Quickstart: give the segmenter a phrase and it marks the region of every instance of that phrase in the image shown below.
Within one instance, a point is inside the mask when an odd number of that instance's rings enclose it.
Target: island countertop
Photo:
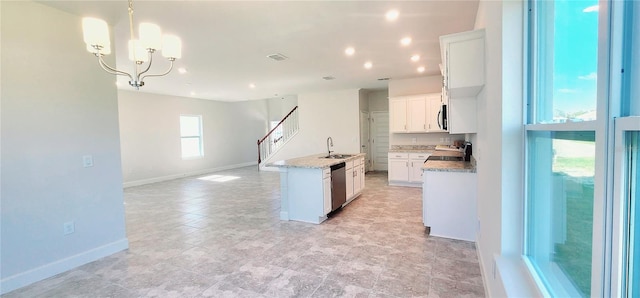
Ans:
[[[340,163],[349,161],[364,157],[367,153],[355,153],[353,154],[347,154],[353,156],[343,159],[323,158],[327,154],[318,154],[302,157],[292,159],[282,160],[271,163],[265,165],[270,167],[287,168],[328,168],[332,166]]]
[[[455,161],[428,160],[427,160],[422,167],[423,171],[448,172],[464,172],[475,173],[476,171],[475,162]],[[430,156],[463,156],[462,152],[448,151],[434,151]]]

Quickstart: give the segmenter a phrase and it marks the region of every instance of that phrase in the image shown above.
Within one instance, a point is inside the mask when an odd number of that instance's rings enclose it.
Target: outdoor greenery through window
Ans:
[[[595,158],[595,134],[591,132],[569,132],[529,131],[528,136],[529,155],[528,162],[529,173],[528,190],[529,203],[527,207],[528,227],[527,250],[529,259],[551,292],[559,296],[590,296],[591,280],[591,267]]]
[[[596,155],[594,120],[596,119],[598,63],[598,1],[566,1],[532,1],[528,2],[530,10],[529,27],[528,119],[525,125],[527,148],[525,243],[525,255],[534,273],[552,296],[564,297],[591,296],[592,248],[593,244],[595,159]]]
[[[188,158],[192,158],[199,157],[203,156],[202,135],[202,123],[201,116],[197,115],[180,115],[180,122],[181,144],[182,157],[183,159]]]

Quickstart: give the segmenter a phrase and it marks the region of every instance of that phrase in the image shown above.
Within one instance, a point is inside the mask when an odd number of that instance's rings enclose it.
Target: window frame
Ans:
[[[616,33],[612,31],[611,16],[612,12],[607,1],[599,1],[598,30],[598,45],[596,110],[597,116],[596,120],[579,122],[551,123],[537,123],[537,109],[536,105],[537,89],[536,80],[539,76],[535,65],[539,62],[536,53],[538,46],[536,36],[539,28],[536,17],[537,9],[535,1],[529,0],[525,6],[527,15],[525,28],[526,32],[525,49],[526,68],[524,76],[525,96],[525,120],[523,131],[525,164],[523,176],[524,180],[523,240],[522,251],[524,261],[532,277],[543,295],[551,295],[542,278],[537,272],[528,257],[529,242],[528,209],[530,205],[529,190],[530,169],[529,164],[530,155],[528,131],[593,131],[595,135],[595,143],[596,149],[595,158],[592,245],[591,276],[591,296],[605,296],[609,291],[607,255],[610,250],[607,240],[611,234],[610,214],[611,192],[606,190],[611,189],[610,168],[613,152],[609,152],[607,144],[611,144],[612,134],[604,132],[611,132],[613,118],[611,114],[610,102],[616,102],[617,96],[611,93],[610,78],[611,70],[616,68],[609,53],[619,50],[619,46],[611,41]]]
[[[199,159],[204,157],[203,134],[203,126],[202,115],[190,114],[180,114],[179,119],[180,141],[181,152],[181,156],[182,160],[186,160]],[[182,136],[182,126],[183,125],[182,121],[183,117],[198,118],[198,135],[190,136]],[[199,146],[198,147],[199,151],[199,155],[189,156],[184,156],[184,149],[182,146],[182,139],[198,139]]]

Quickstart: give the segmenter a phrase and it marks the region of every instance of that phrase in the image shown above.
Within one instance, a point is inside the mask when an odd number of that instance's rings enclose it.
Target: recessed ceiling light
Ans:
[[[400,42],[401,42],[402,45],[406,46],[410,45],[412,41],[411,37],[404,37],[406,38],[402,38]]]
[[[349,47],[345,49],[345,54],[349,56],[350,56],[354,55],[355,51],[356,50],[352,47]]]
[[[178,68],[178,72],[181,74],[187,73],[187,72],[186,68],[182,67],[180,68]]]
[[[411,61],[416,62],[420,60],[420,55],[415,55],[411,56]]]
[[[372,67],[372,62],[368,61],[364,63],[364,67],[367,69],[371,69]]]
[[[190,94],[192,96],[196,95],[197,94],[193,91],[191,91]]]
[[[425,67],[423,66],[421,66],[417,68],[417,70],[419,73],[423,73],[425,71]]]
[[[251,83],[250,85],[249,83],[249,88],[253,89],[257,86],[255,84]]]
[[[398,17],[399,16],[399,12],[397,10],[393,9],[394,10],[389,10],[385,15],[386,19],[389,21],[395,21]]]

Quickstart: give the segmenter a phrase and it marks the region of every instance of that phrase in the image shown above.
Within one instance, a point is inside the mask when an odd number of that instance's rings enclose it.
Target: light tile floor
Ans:
[[[321,225],[279,220],[279,174],[275,172],[259,172],[254,166],[210,174],[207,180],[192,177],[125,189],[126,219],[129,249],[7,294],[2,297],[137,297],[146,296],[169,297],[484,297],[484,290],[474,243],[427,236],[422,222],[421,188],[388,187],[386,172],[374,172],[366,174],[366,188],[362,195]]]

